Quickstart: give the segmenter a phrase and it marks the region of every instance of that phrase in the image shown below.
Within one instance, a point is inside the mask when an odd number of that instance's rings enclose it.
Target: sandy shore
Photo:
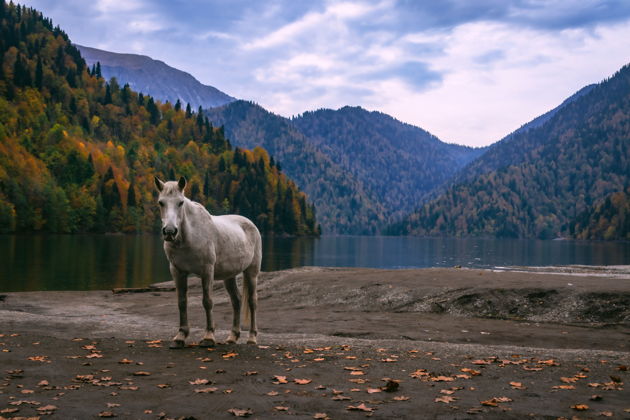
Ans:
[[[220,345],[211,351],[194,346],[203,330],[203,312],[197,280],[191,279],[189,314],[192,330],[188,349],[168,351],[168,339],[175,333],[178,319],[174,292],[157,289],[147,293],[114,294],[110,291],[0,293],[0,417],[85,418],[227,418],[250,413],[231,409],[251,409],[251,418],[364,418],[518,418],[599,417],[630,418],[630,392],[626,386],[630,361],[630,270],[623,267],[594,270],[586,268],[483,270],[453,269],[395,270],[307,268],[262,274],[259,284],[259,346]],[[224,289],[217,284],[214,295],[218,339],[226,337],[232,313]],[[395,380],[399,387],[387,384],[386,377]]]

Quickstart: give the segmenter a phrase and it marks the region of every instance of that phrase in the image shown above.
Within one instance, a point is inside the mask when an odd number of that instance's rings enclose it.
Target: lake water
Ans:
[[[379,268],[447,267],[458,265],[475,268],[501,266],[538,266],[579,264],[584,265],[630,265],[630,242],[547,241],[498,239],[341,236],[325,236],[320,238],[265,238],[263,248],[263,272],[302,266],[372,267]],[[163,251],[161,237],[153,235],[126,236],[122,235],[0,235],[0,291],[65,290],[97,290],[118,287],[143,287],[152,283],[170,280],[167,261]]]

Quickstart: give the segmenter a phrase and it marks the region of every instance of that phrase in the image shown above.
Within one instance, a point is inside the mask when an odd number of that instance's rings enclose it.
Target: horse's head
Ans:
[[[155,185],[159,192],[158,202],[160,207],[160,211],[162,223],[162,234],[165,241],[175,241],[180,230],[180,225],[182,214],[182,210],[185,199],[183,191],[186,185],[186,179],[181,176],[178,182],[173,181],[163,182],[155,176]]]

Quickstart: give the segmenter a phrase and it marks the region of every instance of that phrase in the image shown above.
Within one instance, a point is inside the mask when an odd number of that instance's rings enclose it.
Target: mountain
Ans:
[[[411,211],[436,187],[442,185],[460,169],[485,150],[446,144],[422,129],[400,122],[385,114],[367,111],[358,107],[345,107],[338,110],[320,110],[306,113],[291,120],[273,114],[254,104],[244,101],[236,101],[224,94],[223,104],[212,103],[202,106],[214,125],[224,125],[227,136],[238,146],[250,148],[260,145],[270,152],[291,178],[295,179],[315,203],[323,229],[329,233],[375,234],[385,225]],[[182,98],[182,92],[200,92],[199,83],[189,75],[148,57],[130,54],[117,54],[86,47],[79,47],[89,64],[100,63],[102,74],[106,79],[115,76],[120,84],[129,83],[132,88],[174,102],[178,96],[184,102],[192,100]],[[191,103],[194,110],[198,101]]]
[[[100,63],[102,75],[108,81],[114,76],[121,85],[128,83],[133,90],[150,95],[163,102],[168,101],[174,104],[179,99],[183,105],[190,104],[195,111],[199,106],[206,108],[220,106],[235,100],[236,99],[211,86],[204,85],[188,73],[169,66],[163,62],[143,55],[115,53],[84,46],[76,45],[89,67]]]
[[[352,174],[335,162],[286,118],[276,115],[251,102],[239,100],[218,108],[205,110],[205,114],[213,124],[223,126],[227,135],[237,146],[250,148],[260,146],[266,149],[278,161],[282,168],[308,195],[314,204],[317,211],[317,217],[325,233],[348,234],[375,234],[386,221],[386,212],[378,197],[370,191]]]
[[[490,147],[485,153],[465,168],[448,190],[390,229],[390,233],[426,235],[447,235],[466,236],[470,235],[551,238],[561,235],[570,235],[568,228],[576,217],[610,194],[624,191],[630,183],[630,66],[625,66],[610,78],[588,89],[560,108],[545,122],[517,132]]]
[[[319,231],[312,206],[305,196],[274,162],[264,149],[245,150],[233,147],[225,137],[223,128],[214,128],[203,114],[183,110],[113,82],[108,83],[95,71],[89,69],[79,50],[71,43],[66,33],[36,10],[0,0],[0,165],[0,232],[135,232],[159,230],[159,212],[155,200],[154,176],[172,180],[181,174],[188,179],[187,195],[214,213],[237,212],[253,219],[263,233],[299,235],[316,235]]]
[[[485,149],[466,147],[442,142],[436,137],[423,129],[403,123],[384,113],[347,106],[337,110],[323,109],[305,113],[291,121],[309,140],[318,149],[339,166],[354,176],[365,188],[373,193],[384,207],[388,218],[401,216],[415,209],[424,196],[449,180],[457,171],[482,154]]]

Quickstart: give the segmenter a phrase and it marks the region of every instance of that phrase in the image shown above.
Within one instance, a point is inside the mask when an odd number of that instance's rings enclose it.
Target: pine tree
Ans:
[[[98,79],[99,79],[103,78],[101,70],[101,66],[100,61],[97,61],[96,65],[95,74],[97,78]]]

